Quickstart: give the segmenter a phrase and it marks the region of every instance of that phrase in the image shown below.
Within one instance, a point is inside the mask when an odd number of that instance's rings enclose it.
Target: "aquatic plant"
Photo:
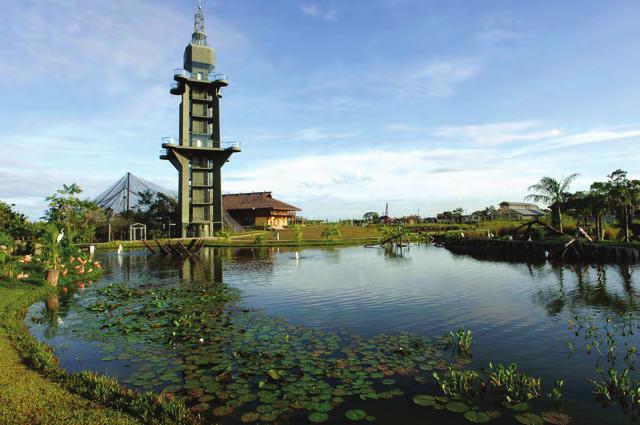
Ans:
[[[455,331],[448,332],[450,333],[445,336],[445,340],[448,347],[456,347],[458,354],[465,355],[471,354],[471,344],[473,337],[471,331],[463,328],[460,328]]]
[[[450,366],[448,369],[446,374],[440,376],[437,372],[433,372],[433,376],[442,391],[445,395],[462,398],[467,396],[474,392],[475,388],[479,382],[480,374],[473,370],[457,370]]]
[[[541,379],[531,377],[522,372],[518,371],[517,365],[513,363],[506,367],[500,364],[495,367],[490,362],[486,383],[489,390],[501,396],[508,402],[514,403],[527,401],[539,397],[541,388]]]
[[[551,400],[557,402],[561,399],[564,382],[563,380],[556,380],[554,386],[549,394],[546,396]]]
[[[261,234],[257,234],[254,239],[254,244],[257,245],[262,245],[264,241],[264,236]]]

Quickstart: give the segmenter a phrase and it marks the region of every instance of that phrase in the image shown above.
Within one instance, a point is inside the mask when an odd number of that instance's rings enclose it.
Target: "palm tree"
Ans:
[[[558,180],[551,177],[543,177],[538,183],[533,185],[528,188],[529,191],[535,191],[524,199],[542,202],[553,208],[553,224],[557,226],[562,233],[562,221],[561,208],[563,204],[568,198],[569,194],[568,191],[569,187],[579,174],[575,173]]]

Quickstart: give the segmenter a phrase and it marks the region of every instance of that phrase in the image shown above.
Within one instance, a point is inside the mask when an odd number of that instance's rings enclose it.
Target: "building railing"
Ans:
[[[230,149],[228,148],[241,149],[241,142],[237,141],[231,141],[227,142],[221,142],[220,145],[223,148]]]
[[[241,149],[241,142],[237,141],[219,142],[208,139],[202,140],[203,139],[197,140],[191,140],[187,145],[191,147],[209,148],[218,147],[224,149]],[[178,145],[180,141],[176,137],[170,136],[162,137],[162,143]],[[200,146],[198,146],[198,141],[200,142]]]
[[[191,77],[191,73],[190,72],[186,70],[181,68],[176,68],[178,69],[174,69],[174,77],[189,78]]]
[[[227,76],[228,75],[220,73],[216,74],[212,73],[208,75],[208,79],[211,81],[228,81]]]
[[[177,90],[179,86],[180,85],[176,82],[174,82],[170,84],[170,89],[175,90]]]
[[[166,149],[161,149],[159,153],[161,155],[159,156],[164,156],[168,155],[168,150]]]

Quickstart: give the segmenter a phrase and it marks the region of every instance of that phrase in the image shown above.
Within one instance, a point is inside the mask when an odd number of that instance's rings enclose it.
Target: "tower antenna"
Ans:
[[[198,0],[197,3],[197,11],[194,18],[194,33],[205,33],[205,27],[203,9],[203,0]]]

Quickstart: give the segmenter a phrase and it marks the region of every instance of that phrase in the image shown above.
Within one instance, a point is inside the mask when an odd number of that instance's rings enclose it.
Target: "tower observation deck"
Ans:
[[[192,236],[203,237],[211,236],[223,227],[223,212],[221,186],[221,169],[233,153],[240,152],[240,144],[236,142],[221,143],[220,130],[220,109],[221,89],[229,84],[225,75],[215,73],[215,50],[207,44],[202,8],[199,4],[194,21],[194,31],[190,42],[185,49],[183,68],[174,70],[174,82],[171,86],[170,93],[182,97],[179,109],[179,138],[169,137],[163,139],[160,159],[170,161],[179,172],[179,181],[178,196],[182,237]]]

